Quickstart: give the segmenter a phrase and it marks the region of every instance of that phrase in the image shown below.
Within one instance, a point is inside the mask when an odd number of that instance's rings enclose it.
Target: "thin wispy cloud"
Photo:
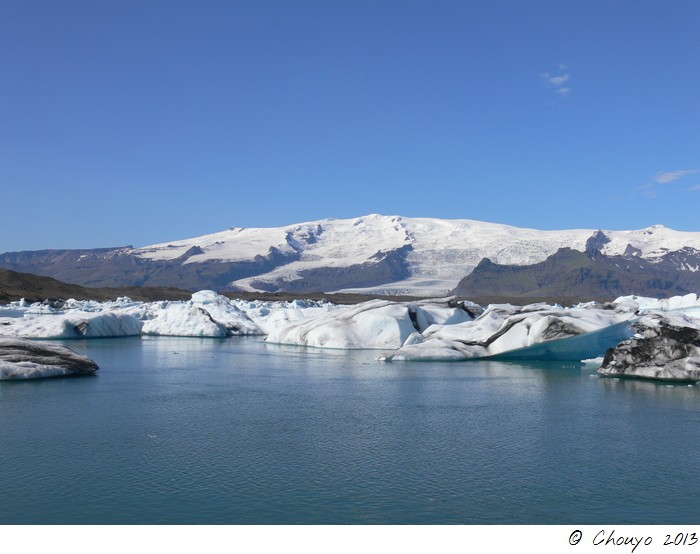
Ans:
[[[682,178],[687,175],[694,174],[700,172],[700,170],[696,169],[689,169],[685,170],[677,170],[665,172],[658,172],[654,177],[655,181],[660,184],[667,184]]]
[[[647,198],[652,199],[657,197],[660,186],[665,186],[680,180],[689,175],[700,173],[700,169],[682,169],[678,170],[666,171],[657,172],[651,179],[651,181],[637,188],[636,192]],[[700,191],[700,185],[695,185],[681,189],[685,191]]]
[[[562,85],[570,79],[570,74],[566,74],[559,76],[552,76],[548,74],[543,74],[549,84],[554,87],[558,87]]]
[[[544,73],[540,75],[546,87],[552,90],[554,94],[555,94],[563,98],[573,91],[570,85],[565,85],[571,80],[571,73],[567,71],[569,67],[563,64],[557,64],[557,73]]]
[[[649,183],[638,188],[641,194],[647,198],[651,199],[656,198],[657,194],[655,188],[655,184]]]

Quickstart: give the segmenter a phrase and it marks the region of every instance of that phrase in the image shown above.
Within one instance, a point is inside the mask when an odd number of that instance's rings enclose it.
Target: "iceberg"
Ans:
[[[143,324],[143,335],[210,337],[214,338],[248,334],[263,334],[253,321],[227,298],[212,291],[207,290],[194,293],[190,302],[167,302],[150,308],[148,315],[143,316],[148,318]]]
[[[43,343],[20,339],[0,337],[0,380],[29,379],[49,377],[92,374],[99,368],[94,361],[63,346]]]
[[[695,293],[663,299],[635,296],[624,296],[616,299],[613,304],[628,310],[638,311],[641,313],[652,311],[677,312],[700,318],[700,301]]]
[[[579,308],[565,308],[543,304],[535,304],[519,308],[509,305],[490,305],[481,316],[474,320],[455,325],[437,325],[430,328],[419,337],[411,337],[393,354],[386,357],[386,361],[449,361],[481,358],[578,361],[597,357],[605,353],[608,348],[634,335],[629,322],[632,314],[591,307]]]
[[[112,312],[100,313],[76,311],[72,311],[68,313],[56,313],[37,315],[33,313],[25,313],[22,318],[1,318],[0,323],[0,335],[25,338],[58,339],[93,338],[135,336],[140,335],[142,330],[142,321],[131,315]]]
[[[143,327],[143,335],[174,336],[217,337],[226,337],[229,333],[224,325],[214,320],[208,311],[200,307],[188,303],[186,304],[172,304],[157,312],[155,317],[144,322]]]
[[[327,301],[320,301],[295,299],[291,301],[269,301],[255,300],[251,301],[237,300],[231,300],[232,304],[236,306],[251,319],[260,330],[261,334],[269,335],[273,329],[283,327],[287,325],[327,313],[340,307]]]
[[[607,352],[598,373],[608,377],[630,377],[665,381],[688,382],[700,382],[700,321],[680,312],[655,310],[643,316],[633,325],[637,334],[632,338],[621,343]]]
[[[267,335],[266,342],[322,348],[384,350],[380,358],[389,361],[441,361],[483,358],[499,359],[580,361],[601,358],[599,373],[606,376],[627,376],[665,380],[700,381],[700,301],[695,294],[662,299],[627,296],[606,304],[585,303],[569,308],[541,303],[519,307],[508,304],[492,304],[485,308],[469,302],[457,302],[452,298],[405,302],[374,300],[355,305],[334,305],[324,301],[298,300],[284,302],[231,300],[213,291],[194,292],[190,301],[137,302],[125,297],[109,302],[67,300],[60,303],[37,303],[15,302],[0,310],[0,337],[10,341],[22,338],[65,339],[151,335],[207,337],[225,337],[256,334]],[[53,366],[38,371],[60,373],[64,371]],[[5,374],[17,374],[17,367],[4,367]]]
[[[471,319],[470,313],[462,309],[434,303],[399,303],[386,300],[373,300],[352,306],[343,306],[331,311],[294,322],[284,326],[271,329],[266,342],[325,348],[348,349],[397,349],[414,333],[423,331],[438,323],[454,324]]]
[[[212,291],[201,291],[193,294],[191,302],[167,301],[146,303],[134,301],[125,296],[109,302],[81,301],[71,299],[56,305],[37,303],[30,305],[15,303],[10,306],[14,314],[19,314],[24,317],[0,317],[0,335],[29,338],[60,339],[137,336],[142,334],[151,335],[222,337],[243,334],[262,334],[260,328],[238,307],[227,298]]]

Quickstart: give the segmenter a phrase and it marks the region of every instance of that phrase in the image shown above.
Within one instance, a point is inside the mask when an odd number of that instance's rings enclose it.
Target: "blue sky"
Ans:
[[[2,0],[0,8],[0,252],[29,249],[144,245],[195,236],[232,227],[275,226],[330,217],[352,217],[373,213],[483,220],[544,229],[571,228],[636,229],[659,223],[681,230],[700,231],[700,2],[631,0],[475,1],[167,1],[62,1]]]

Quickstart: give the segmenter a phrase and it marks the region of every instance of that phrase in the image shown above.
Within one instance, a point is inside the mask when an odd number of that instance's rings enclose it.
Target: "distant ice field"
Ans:
[[[555,230],[537,230],[466,219],[411,218],[374,214],[352,219],[328,219],[274,228],[234,228],[209,235],[139,248],[133,251],[139,257],[156,260],[172,260],[189,253],[185,264],[191,264],[215,260],[237,262],[268,256],[272,248],[279,253],[297,258],[263,275],[234,281],[232,285],[242,290],[256,290],[255,282],[299,279],[303,271],[320,267],[347,267],[366,263],[378,255],[403,249],[402,254],[408,276],[379,287],[369,287],[373,292],[442,294],[451,289],[486,256],[496,263],[524,265],[540,262],[564,247],[584,251],[587,240],[598,230],[594,229]],[[700,233],[679,232],[660,225],[656,225],[645,229],[629,231],[603,231],[610,241],[601,248],[605,255],[620,255],[632,248],[642,257],[650,259],[684,247],[700,248]],[[365,292],[368,287],[340,289],[344,291]],[[695,272],[700,268],[686,268]]]

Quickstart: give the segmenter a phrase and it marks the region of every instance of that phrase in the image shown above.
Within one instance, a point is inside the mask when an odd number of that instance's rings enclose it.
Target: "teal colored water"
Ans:
[[[133,338],[66,342],[72,348],[92,356],[102,367],[95,377],[0,383],[0,523],[458,523],[463,524],[520,523],[696,523],[700,508],[700,388],[600,378],[589,368],[573,364],[525,364],[514,362],[434,363],[384,363],[376,361],[377,352],[326,351],[268,345],[258,339]]]

